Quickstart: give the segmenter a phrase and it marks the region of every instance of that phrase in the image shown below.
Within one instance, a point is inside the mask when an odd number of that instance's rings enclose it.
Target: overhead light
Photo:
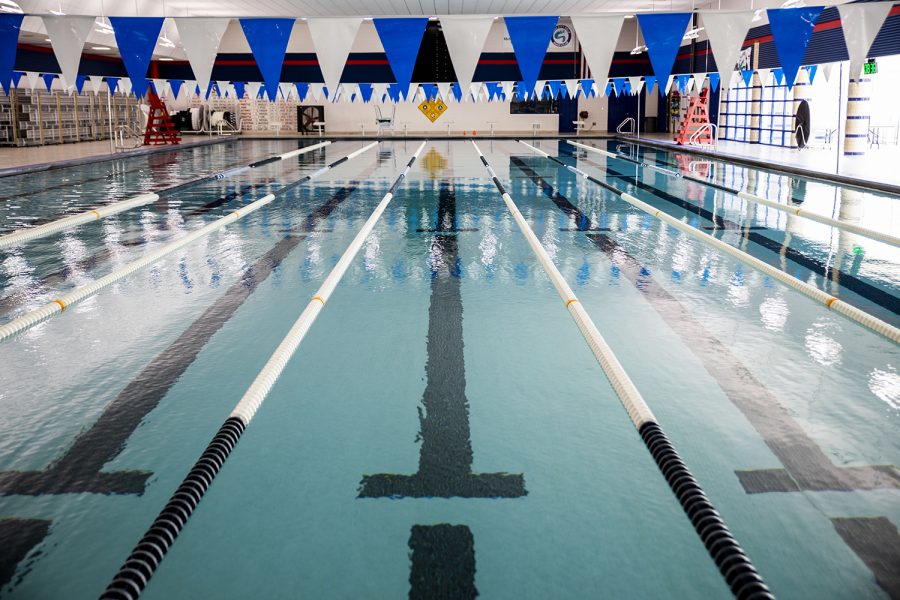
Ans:
[[[684,34],[683,39],[690,40],[695,40],[699,38],[700,32],[704,30],[704,27],[695,27]]]
[[[639,45],[632,49],[630,53],[632,55],[637,55],[641,54],[647,50],[647,46],[643,45]]]
[[[624,19],[631,19],[635,17],[635,15],[625,15]]]
[[[805,6],[804,0],[786,0],[781,6],[781,8],[796,8]]]
[[[21,8],[13,7],[6,5],[2,5],[4,6],[0,6],[0,12],[22,14],[23,12]]]
[[[50,9],[48,9],[48,12],[53,13],[51,14],[59,16],[63,16],[67,13],[65,13],[61,11],[57,11]]]
[[[161,61],[174,61],[174,59],[169,57],[162,57],[158,59]]]
[[[111,47],[103,46],[95,46],[91,49],[99,51],[106,51],[111,50]]]
[[[12,0],[0,0],[0,5],[11,8],[16,9],[20,12],[22,11],[21,7],[15,2]]]
[[[158,40],[158,44],[163,47],[170,48],[174,48],[177,46],[172,41],[167,38],[164,33]]]
[[[95,30],[101,33],[106,34],[113,34],[114,30],[111,25],[111,24],[104,22],[102,17],[95,23]]]
[[[754,16],[751,22],[757,22],[761,20],[762,20],[762,14],[764,10],[765,9],[757,9],[754,14]]]

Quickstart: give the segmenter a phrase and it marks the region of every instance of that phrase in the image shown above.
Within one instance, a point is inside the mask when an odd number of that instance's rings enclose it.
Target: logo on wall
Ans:
[[[446,105],[439,99],[424,101],[418,106],[419,110],[433,123],[446,111]]]
[[[556,26],[551,38],[552,44],[557,47],[564,47],[569,45],[572,39],[572,30],[566,25],[560,24]]]
[[[737,63],[738,70],[748,71],[753,69],[753,46],[749,46],[741,49]]]

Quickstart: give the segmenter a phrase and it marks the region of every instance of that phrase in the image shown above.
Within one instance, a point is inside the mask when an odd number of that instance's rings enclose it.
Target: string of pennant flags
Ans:
[[[817,66],[801,64],[823,6],[766,10],[780,67],[773,69],[734,69],[756,11],[698,11],[718,70],[705,73],[671,74],[693,12],[636,14],[654,75],[590,79],[538,80],[558,16],[508,16],[503,19],[522,79],[518,81],[474,82],[474,72],[495,17],[490,15],[455,15],[438,17],[458,82],[412,83],[412,73],[429,18],[372,18],[395,82],[345,83],[339,82],[363,17],[303,19],[314,47],[323,82],[285,83],[280,79],[288,42],[297,20],[289,18],[240,18],[239,23],[261,74],[261,82],[211,81],[215,60],[230,18],[174,17],[174,21],[195,80],[147,79],[148,69],[164,23],[165,17],[108,17],[128,78],[78,74],[81,52],[97,18],[92,16],[41,15],[60,69],[60,74],[15,71],[15,57],[24,14],[0,14],[0,84],[7,94],[10,87],[35,89],[42,81],[49,92],[57,80],[61,89],[81,94],[87,82],[96,95],[105,83],[109,92],[143,96],[152,87],[155,93],[206,97],[259,98],[324,102],[415,102],[440,98],[445,102],[494,102],[498,101],[632,95],[656,89],[666,95],[673,87],[683,94],[696,93],[707,84],[713,91],[742,81],[748,86],[755,71],[763,82],[772,79],[791,88],[802,66],[813,81]],[[874,39],[894,7],[892,2],[866,2],[837,5],[850,61],[851,76],[858,77]],[[585,60],[593,73],[608,73],[626,14],[576,15],[570,16]]]

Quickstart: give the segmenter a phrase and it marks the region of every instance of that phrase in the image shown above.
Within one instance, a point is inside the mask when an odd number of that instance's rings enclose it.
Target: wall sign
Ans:
[[[864,65],[864,74],[867,75],[877,74],[877,64],[875,59],[869,59]]]
[[[564,47],[569,45],[572,39],[572,29],[566,25],[558,24],[553,33],[551,39],[552,44],[557,47]]]

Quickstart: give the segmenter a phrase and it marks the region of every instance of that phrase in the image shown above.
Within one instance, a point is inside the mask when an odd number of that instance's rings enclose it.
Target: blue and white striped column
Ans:
[[[751,99],[749,115],[749,136],[748,143],[758,144],[760,140],[761,110],[762,83],[758,74],[755,71],[751,78],[751,86],[750,93]]]
[[[845,124],[844,147],[844,156],[860,156],[865,155],[868,145],[868,138],[870,114],[869,109],[870,79],[861,77],[857,78],[851,77],[848,84],[847,115]]]

